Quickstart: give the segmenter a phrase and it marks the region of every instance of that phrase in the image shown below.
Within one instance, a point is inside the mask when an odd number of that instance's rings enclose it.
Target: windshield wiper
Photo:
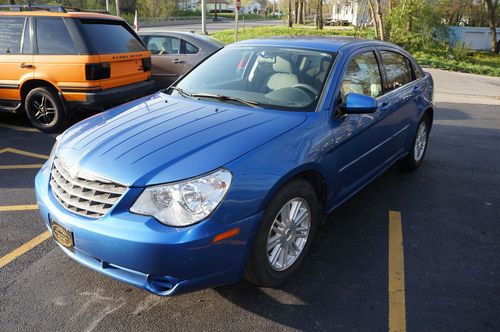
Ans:
[[[171,89],[176,91],[184,97],[194,97],[193,94],[190,93],[184,90],[183,89],[176,86],[170,86],[170,87],[165,90],[167,90]]]
[[[190,97],[201,98],[213,98],[223,102],[228,101],[235,101],[250,107],[257,108],[262,108],[262,107],[259,103],[254,101],[236,97],[222,95],[218,94],[200,93],[194,93],[189,95]]]

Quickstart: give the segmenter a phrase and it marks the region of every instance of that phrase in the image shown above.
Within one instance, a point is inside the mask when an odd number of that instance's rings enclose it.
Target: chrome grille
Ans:
[[[70,175],[70,168],[59,159],[56,158],[53,163],[50,182],[52,192],[61,205],[68,210],[83,216],[94,218],[99,218],[105,215],[123,194],[127,190],[125,186],[101,179],[81,171],[75,176]]]

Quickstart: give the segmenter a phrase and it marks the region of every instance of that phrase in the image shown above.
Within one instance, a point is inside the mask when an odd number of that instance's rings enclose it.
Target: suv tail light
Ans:
[[[151,69],[151,59],[150,57],[148,58],[142,58],[142,63],[143,69],[146,73],[146,71],[150,71]]]
[[[108,63],[97,63],[95,64],[86,64],[85,71],[86,76],[86,80],[97,80],[110,78],[110,64]]]

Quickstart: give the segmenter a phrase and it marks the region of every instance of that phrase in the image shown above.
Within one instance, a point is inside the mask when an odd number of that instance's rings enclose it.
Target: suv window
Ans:
[[[388,90],[392,90],[404,85],[412,81],[412,76],[410,64],[409,60],[404,56],[398,53],[389,51],[383,51],[381,52],[386,74]]]
[[[197,54],[199,50],[197,47],[192,44],[188,42],[183,40],[183,41],[185,45],[185,54]]]
[[[147,47],[151,52],[153,54],[158,55],[175,54],[179,54],[180,46],[180,42],[179,38],[167,36],[150,36],[147,43]]]
[[[351,61],[344,77],[341,87],[341,95],[343,99],[350,92],[367,95],[373,97],[378,97],[383,93],[381,76],[375,52],[371,51],[356,55]]]
[[[128,53],[129,52],[140,52],[146,50],[143,45],[138,36],[136,36],[132,29],[126,25],[126,23],[121,21],[97,19],[81,19],[82,26],[87,38],[98,54]]]
[[[36,18],[36,37],[38,49],[38,54],[76,54],[78,52],[71,38],[63,20],[59,18]]]
[[[0,17],[0,54],[19,54],[21,45],[21,37],[23,33],[25,18]]]

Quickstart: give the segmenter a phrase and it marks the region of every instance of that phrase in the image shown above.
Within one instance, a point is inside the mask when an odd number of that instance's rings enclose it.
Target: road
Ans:
[[[65,330],[85,331],[134,330],[388,330],[388,217],[389,211],[400,211],[402,220],[407,327],[408,331],[500,331],[500,241],[499,217],[500,213],[500,147],[500,110],[495,106],[468,104],[438,103],[426,161],[419,171],[407,175],[394,167],[359,193],[329,217],[329,222],[320,228],[309,258],[297,276],[278,289],[257,288],[244,281],[236,285],[203,291],[171,298],[161,298],[104,277],[67,258],[49,238],[0,269],[0,318],[2,331]],[[37,210],[0,211],[0,258],[45,231]],[[39,154],[49,154],[55,136],[30,131],[22,117],[0,115],[0,149],[13,148]],[[0,207],[35,204],[32,181],[37,169],[0,169]],[[0,155],[0,166],[36,164],[44,161],[36,156],[3,151]]]
[[[164,26],[146,27],[141,28],[139,32],[150,32],[173,31],[183,31],[188,32],[193,31],[197,33],[201,33],[201,22],[194,24],[180,24]],[[250,20],[244,21],[240,20],[239,25],[240,28],[248,27],[270,26],[283,25],[283,20]],[[208,33],[220,30],[230,29],[234,29],[234,21],[230,20],[226,20],[219,22],[209,22],[207,25],[207,29]]]

